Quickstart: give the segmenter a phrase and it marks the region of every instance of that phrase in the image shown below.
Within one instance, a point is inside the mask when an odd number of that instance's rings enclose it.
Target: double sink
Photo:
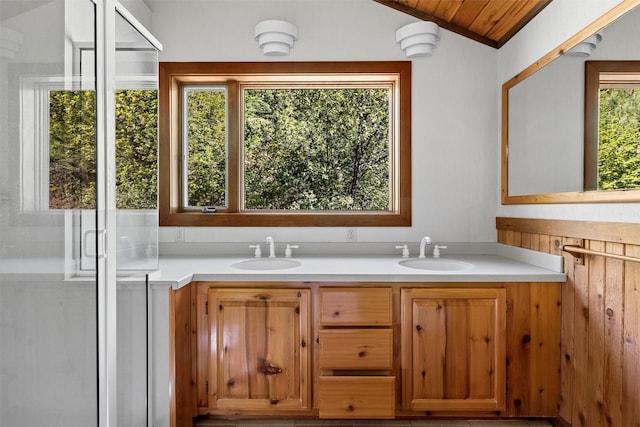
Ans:
[[[397,264],[402,267],[430,271],[458,271],[471,269],[473,264],[455,259],[431,258],[415,258],[411,259],[401,259]],[[256,258],[245,260],[231,264],[233,268],[241,270],[258,271],[263,271],[284,270],[294,268],[302,265],[302,261],[294,259],[280,258]]]
[[[433,240],[428,236],[424,236],[420,242],[420,254],[418,258],[409,259],[409,250],[407,245],[396,246],[396,249],[402,249],[402,259],[397,264],[402,267],[427,271],[436,271],[440,272],[453,271],[458,271],[470,269],[474,266],[468,262],[452,259],[444,259],[440,258],[440,249],[445,249],[447,246],[440,246],[436,245],[433,250],[433,258],[425,256],[427,246],[431,246]],[[292,249],[297,249],[298,245],[293,245],[287,244],[285,252],[285,258],[276,258],[275,253],[275,242],[273,237],[267,237],[265,241],[268,246],[269,254],[267,258],[261,258],[262,252],[259,244],[248,246],[255,249],[255,258],[245,260],[232,264],[233,268],[241,270],[254,271],[264,271],[285,270],[295,268],[301,266],[302,262],[298,260],[292,259]]]

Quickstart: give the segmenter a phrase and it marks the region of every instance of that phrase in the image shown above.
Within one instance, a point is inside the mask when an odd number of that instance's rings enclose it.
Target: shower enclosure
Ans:
[[[28,1],[0,0],[0,427],[39,426],[151,426],[149,402],[148,290],[146,274],[157,269],[157,54],[161,44],[116,0],[44,0]]]

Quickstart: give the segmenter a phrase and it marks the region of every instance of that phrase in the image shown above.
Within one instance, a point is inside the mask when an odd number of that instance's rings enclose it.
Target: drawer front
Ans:
[[[344,419],[349,418],[394,418],[395,404],[395,377],[363,377],[359,376],[347,377],[336,376],[332,377],[319,377],[319,398],[318,402],[320,418]]]
[[[392,322],[392,299],[391,288],[320,288],[320,321],[322,326],[390,326]]]
[[[391,329],[334,329],[319,331],[319,365],[321,370],[391,370],[393,362],[393,334]]]

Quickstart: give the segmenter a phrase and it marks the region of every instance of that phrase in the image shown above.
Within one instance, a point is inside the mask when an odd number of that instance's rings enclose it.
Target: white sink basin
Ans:
[[[401,266],[416,269],[435,271],[457,271],[471,269],[474,265],[463,261],[448,259],[444,259],[424,258],[422,259],[412,259],[402,260],[397,263]]]
[[[244,270],[252,270],[256,271],[263,270],[278,270],[294,268],[302,264],[299,261],[290,259],[279,259],[267,258],[265,259],[251,259],[242,261],[232,264],[233,268]]]

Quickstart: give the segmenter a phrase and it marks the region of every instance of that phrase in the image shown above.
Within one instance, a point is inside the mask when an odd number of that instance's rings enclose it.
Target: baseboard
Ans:
[[[553,418],[548,420],[552,425],[554,427],[571,427],[571,424],[566,421],[562,418],[558,417],[559,418]]]

